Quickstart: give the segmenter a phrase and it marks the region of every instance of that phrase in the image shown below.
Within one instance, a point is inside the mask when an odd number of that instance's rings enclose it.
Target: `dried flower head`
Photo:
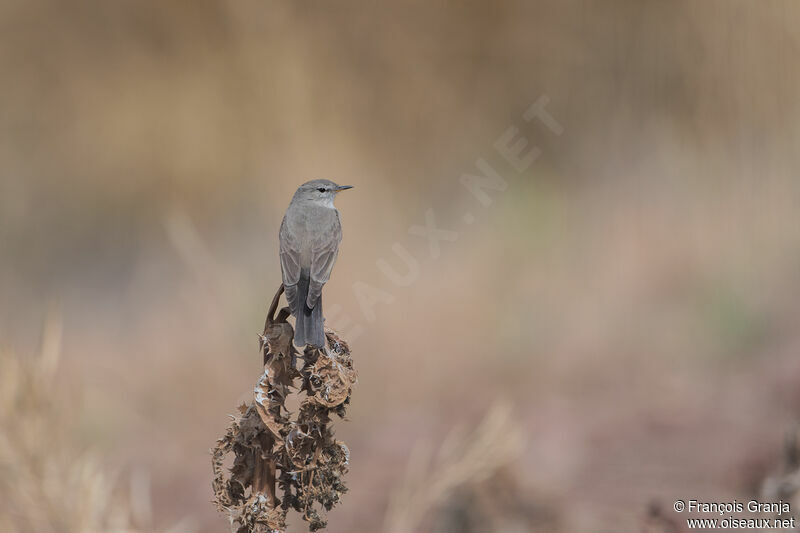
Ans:
[[[319,509],[330,510],[347,490],[343,479],[349,467],[349,450],[343,442],[334,439],[330,415],[344,416],[357,377],[348,345],[330,330],[326,332],[329,350],[307,347],[301,358],[292,344],[293,328],[287,321],[288,312],[285,308],[275,317],[282,286],[272,302],[260,343],[264,358],[264,371],[254,389],[254,398],[250,404],[241,406],[225,434],[212,450],[214,500],[219,510],[228,516],[234,533],[277,533],[285,531],[287,513],[292,509],[301,514],[313,532],[327,525]],[[293,418],[284,406],[294,387],[305,396]],[[223,463],[230,453],[234,456],[233,465],[227,474]],[[304,360],[302,368],[297,368],[298,359]]]

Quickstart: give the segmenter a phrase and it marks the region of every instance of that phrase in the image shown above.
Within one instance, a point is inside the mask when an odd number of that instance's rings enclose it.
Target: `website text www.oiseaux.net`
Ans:
[[[794,516],[790,516],[791,510],[790,504],[784,501],[772,502],[760,502],[756,500],[741,502],[736,500],[729,502],[704,502],[691,499],[689,500],[676,500],[673,507],[676,513],[685,513],[699,516],[686,517],[686,524],[689,529],[779,529],[794,530],[796,526],[796,520]]]

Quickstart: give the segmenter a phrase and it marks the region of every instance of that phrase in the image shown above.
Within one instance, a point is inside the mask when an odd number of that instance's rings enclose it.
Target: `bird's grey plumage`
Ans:
[[[295,344],[323,347],[325,343],[324,328],[324,318],[322,312],[322,288],[329,279],[337,257],[342,235],[339,213],[333,203],[334,195],[350,186],[340,186],[329,180],[314,180],[301,185],[296,192],[283,219],[279,233],[281,266],[285,293],[291,311],[296,320],[295,329]]]

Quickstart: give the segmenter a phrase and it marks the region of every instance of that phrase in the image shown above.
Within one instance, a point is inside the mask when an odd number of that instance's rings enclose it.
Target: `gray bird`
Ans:
[[[285,293],[291,313],[296,318],[294,342],[297,346],[309,345],[321,348],[325,346],[324,321],[322,310],[322,288],[329,278],[337,257],[342,235],[339,213],[334,204],[334,197],[340,191],[352,188],[351,186],[340,186],[330,180],[314,180],[303,184],[297,189],[283,219],[279,232],[281,269]]]

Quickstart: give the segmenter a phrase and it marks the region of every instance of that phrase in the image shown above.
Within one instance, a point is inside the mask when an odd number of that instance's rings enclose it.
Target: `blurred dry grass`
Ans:
[[[503,400],[494,404],[481,422],[473,431],[467,432],[460,428],[449,433],[435,454],[428,449],[429,443],[422,443],[413,450],[405,475],[398,481],[386,512],[383,530],[387,533],[400,533],[419,530],[428,522],[436,533],[496,533],[518,531],[537,532],[542,531],[559,532],[559,506],[527,494],[521,487],[514,467],[522,456],[524,444],[521,429],[516,422],[512,408]]]
[[[207,449],[260,364],[254,341],[279,270],[275,254],[278,222],[296,184],[314,176],[356,184],[354,194],[340,199],[346,238],[326,297],[365,329],[352,348],[363,381],[342,439],[352,444],[351,493],[331,517],[329,531],[378,531],[414,443],[442,439],[455,423],[476,423],[500,392],[512,399],[527,444],[516,469],[527,488],[564,503],[563,526],[568,531],[618,531],[636,528],[649,501],[691,496],[721,498],[746,493],[776,460],[783,430],[798,417],[800,376],[797,293],[800,246],[798,162],[800,9],[795,2],[706,1],[417,2],[320,5],[308,2],[73,2],[6,0],[0,2],[0,288],[0,342],[8,353],[34,353],[47,302],[63,302],[64,353],[57,380],[77,406],[62,423],[65,443],[95,450],[105,467],[151,471],[156,528],[196,515],[204,532],[220,529],[210,499]],[[530,170],[518,176],[493,155],[491,144],[542,93],[566,132],[558,138],[534,124],[516,124],[544,153]],[[457,183],[478,157],[492,158],[510,186],[485,213]],[[421,278],[408,288],[394,288],[374,265],[399,241],[420,261]],[[406,232],[433,206],[440,226],[461,231],[458,242],[443,242],[441,259],[429,260],[426,242]],[[395,303],[376,307],[377,321],[367,322],[350,288],[359,280],[391,292]],[[467,210],[479,216],[471,227],[458,222]],[[3,417],[2,435],[21,420]]]
[[[116,477],[107,473],[94,453],[78,448],[69,437],[68,424],[74,417],[74,402],[66,397],[57,377],[62,332],[60,319],[52,318],[45,329],[40,354],[26,358],[0,350],[0,461],[0,530],[10,532],[83,532],[134,533],[138,531],[158,531],[152,524],[153,513],[148,476],[141,472],[131,476],[130,491],[120,491]],[[164,531],[168,533],[191,533],[197,529],[192,520],[187,519]]]

